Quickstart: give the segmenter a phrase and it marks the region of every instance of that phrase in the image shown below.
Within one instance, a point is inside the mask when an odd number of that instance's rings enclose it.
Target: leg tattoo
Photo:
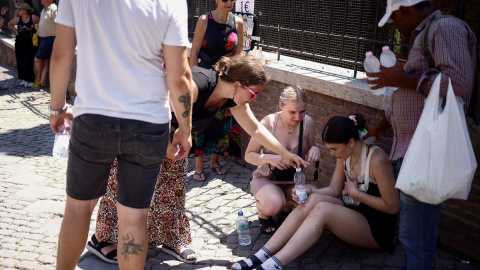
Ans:
[[[143,251],[143,247],[144,243],[143,242],[139,244],[134,243],[134,238],[132,234],[128,233],[127,235],[122,237],[123,243],[122,249],[121,252],[121,256],[122,254],[127,262],[129,257],[129,255],[138,255]]]

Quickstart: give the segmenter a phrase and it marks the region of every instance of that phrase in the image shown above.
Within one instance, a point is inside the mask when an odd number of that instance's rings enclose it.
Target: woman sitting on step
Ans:
[[[366,144],[360,140],[358,130],[362,130],[364,121],[359,114],[350,118],[337,116],[330,119],[325,126],[322,135],[322,139],[325,145],[337,159],[336,166],[330,183],[328,187],[308,191],[308,198],[306,203],[296,207],[263,248],[249,258],[232,265],[232,269],[279,269],[304,253],[318,241],[324,229],[328,229],[343,241],[362,248],[377,249],[381,248],[393,252],[397,218],[397,212],[399,208],[399,194],[396,188],[391,164],[386,154],[379,148]]]
[[[250,184],[250,191],[257,201],[256,206],[258,211],[258,215],[261,232],[265,234],[272,234],[277,227],[272,218],[273,215],[278,215],[280,223],[284,220],[296,203],[292,199],[290,191],[294,185],[293,178],[296,169],[287,165],[281,156],[266,148],[252,138],[249,143],[245,155],[245,160],[254,165],[259,165],[252,175],[252,180]],[[320,150],[315,144],[314,133],[315,129],[313,119],[306,114],[307,106],[307,95],[305,90],[299,87],[289,86],[282,91],[279,101],[280,111],[266,116],[260,121],[272,134],[281,143],[291,152],[307,158],[305,160],[311,164],[319,160],[320,154]],[[312,184],[309,184],[309,188],[316,187]]]

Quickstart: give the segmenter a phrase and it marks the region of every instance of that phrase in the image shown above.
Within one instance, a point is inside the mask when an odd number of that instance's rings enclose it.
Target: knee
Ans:
[[[325,195],[319,194],[314,193],[309,196],[306,203],[304,205],[306,210],[309,211],[310,211],[319,204],[319,203],[324,201],[324,197],[329,195]]]
[[[323,219],[328,218],[329,209],[329,205],[331,204],[324,202],[317,202],[312,208],[309,214],[310,215],[312,215],[318,218],[322,218]]]
[[[275,215],[281,212],[286,203],[286,201],[284,197],[276,196],[275,197],[271,197],[263,199],[258,201],[257,206],[258,210],[262,212],[262,213],[266,215],[271,216]]]

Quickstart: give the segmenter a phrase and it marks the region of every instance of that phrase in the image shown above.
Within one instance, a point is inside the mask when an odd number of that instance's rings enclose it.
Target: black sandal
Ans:
[[[185,249],[181,254],[177,253],[174,249],[164,245],[162,245],[161,250],[162,251],[174,257],[179,261],[191,264],[195,263],[197,260],[196,255],[194,259],[187,259],[188,256],[195,253],[192,249],[188,248]]]
[[[275,232],[277,228],[271,216],[267,219],[261,218],[260,217],[258,218],[259,222],[259,226],[262,234],[267,235],[273,235]],[[274,228],[275,230],[269,232],[265,230],[268,228]]]
[[[91,242],[87,242],[87,247],[86,245],[87,250],[88,250],[104,261],[111,264],[118,264],[118,260],[114,258],[117,257],[117,249],[111,251],[107,254],[104,254],[100,251],[105,247],[112,245],[113,244],[104,241],[100,242],[99,243],[94,233],[91,238]]]
[[[238,262],[232,265],[231,269],[238,270],[249,270],[253,269],[258,266],[262,264],[261,260],[259,259],[254,255],[252,255],[252,256],[247,259],[250,259],[252,261],[253,265],[249,267],[245,260],[238,261]]]

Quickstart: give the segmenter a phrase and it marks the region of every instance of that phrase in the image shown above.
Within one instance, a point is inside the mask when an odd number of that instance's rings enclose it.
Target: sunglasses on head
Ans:
[[[242,85],[243,87],[244,85],[245,89],[249,91],[252,95],[251,99],[252,101],[256,99],[256,98],[260,93],[261,92],[257,93],[256,93],[249,88],[249,87],[244,84],[240,82]]]
[[[234,0],[220,0],[225,3],[229,1],[234,2]]]

